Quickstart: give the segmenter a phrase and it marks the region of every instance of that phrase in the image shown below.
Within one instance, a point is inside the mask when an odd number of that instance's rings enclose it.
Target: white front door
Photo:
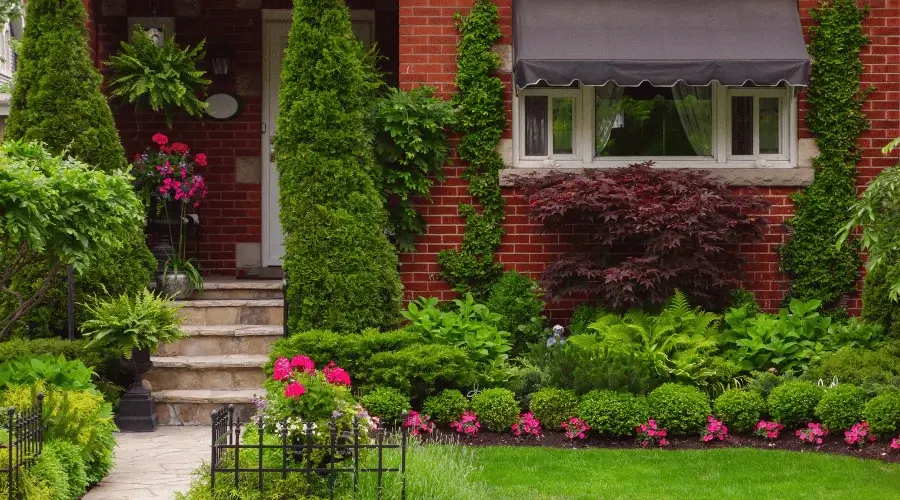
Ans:
[[[274,160],[274,142],[279,106],[280,73],[290,29],[291,10],[265,10],[264,15],[263,44],[263,120],[264,128],[262,169],[262,266],[281,266],[284,253],[284,238],[279,218],[279,200],[278,177]],[[354,35],[369,47],[375,42],[374,10],[351,10],[351,16]]]

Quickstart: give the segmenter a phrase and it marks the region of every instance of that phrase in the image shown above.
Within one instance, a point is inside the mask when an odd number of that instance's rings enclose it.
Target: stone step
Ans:
[[[226,405],[234,405],[236,416],[245,423],[254,411],[253,400],[254,396],[261,396],[266,392],[261,390],[162,390],[152,392],[155,400],[158,420],[160,425],[211,425],[210,417],[212,412]]]
[[[255,390],[260,391],[266,375],[261,367],[269,360],[267,355],[233,355],[172,356],[164,357],[152,357],[153,367],[144,377],[154,392],[165,390]]]
[[[175,356],[231,355],[236,354],[266,355],[272,344],[283,337],[283,327],[276,325],[219,325],[217,326],[183,326],[182,330],[189,336],[173,343],[160,345],[158,351],[158,356],[168,357]]]
[[[192,299],[212,300],[233,299],[283,299],[282,282],[279,280],[247,280],[209,279],[204,281],[204,289],[202,293],[192,295]]]
[[[182,324],[186,326],[213,326],[236,325],[281,325],[283,321],[283,301],[279,299],[227,299],[223,300],[189,300],[176,302],[180,306],[179,314],[182,319]]]

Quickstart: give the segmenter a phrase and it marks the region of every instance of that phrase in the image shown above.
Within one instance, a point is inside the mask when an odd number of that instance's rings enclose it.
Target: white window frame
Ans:
[[[547,141],[549,156],[557,160],[569,162],[576,161],[581,161],[583,154],[583,141],[581,137],[584,109],[583,104],[584,100],[582,90],[569,88],[545,89],[528,90],[527,97],[547,97],[548,136]],[[553,155],[553,135],[552,124],[553,120],[552,107],[553,98],[570,98],[574,99],[573,108],[573,153],[564,155]],[[541,162],[548,157],[542,156],[525,156],[524,140],[525,126],[524,120],[519,133],[522,145],[522,161]],[[525,94],[518,101],[520,116],[525,117]]]
[[[595,157],[594,110],[595,86],[582,86],[578,88],[532,88],[515,91],[513,98],[513,162],[515,167],[528,168],[612,168],[652,160],[658,168],[795,168],[798,162],[798,109],[796,97],[791,87],[726,87],[714,82],[712,86],[713,112],[712,157],[693,156],[689,157],[656,156],[624,157]],[[575,97],[574,155],[550,155],[546,157],[524,156],[524,96]],[[781,124],[781,154],[775,155],[741,156],[730,156],[731,138],[731,96],[756,96],[753,109],[757,110],[759,97],[779,97]],[[551,136],[547,146],[552,152],[552,130],[547,131]],[[758,146],[758,135],[754,132],[754,151]]]

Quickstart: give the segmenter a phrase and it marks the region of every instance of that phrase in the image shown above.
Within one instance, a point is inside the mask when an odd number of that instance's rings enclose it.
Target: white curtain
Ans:
[[[617,119],[622,111],[621,101],[624,93],[624,88],[611,83],[595,89],[595,100],[596,104],[595,117],[595,123],[596,141],[595,150],[597,155],[600,155],[607,146],[612,129],[616,126]]]
[[[676,108],[684,130],[693,149],[698,156],[711,156],[712,126],[712,91],[711,86],[691,86],[679,81],[672,89]]]

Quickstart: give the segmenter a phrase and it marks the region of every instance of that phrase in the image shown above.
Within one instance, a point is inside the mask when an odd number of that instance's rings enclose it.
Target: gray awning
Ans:
[[[802,86],[807,84],[810,63],[801,29],[797,0],[513,0],[513,34],[516,86],[522,88],[536,84],[569,85],[577,81],[587,85],[603,85],[611,81],[623,86],[635,86],[645,81],[658,86],[671,86],[680,81],[693,85],[706,85],[714,81],[727,85],[741,85],[749,82],[765,86],[783,84]]]

